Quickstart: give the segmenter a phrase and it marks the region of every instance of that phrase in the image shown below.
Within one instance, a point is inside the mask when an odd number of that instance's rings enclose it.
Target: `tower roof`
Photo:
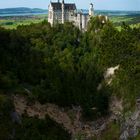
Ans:
[[[65,10],[76,10],[76,5],[73,3],[64,3]],[[61,10],[62,8],[62,4],[59,2],[51,2],[51,4],[55,11],[56,10]]]
[[[65,9],[70,10],[75,10],[76,9],[76,5],[73,3],[65,3],[67,4],[63,4],[65,5]]]
[[[52,7],[56,10],[62,9],[61,8],[61,3],[59,2],[51,2]]]

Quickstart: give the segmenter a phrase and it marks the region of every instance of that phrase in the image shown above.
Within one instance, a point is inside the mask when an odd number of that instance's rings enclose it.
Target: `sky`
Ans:
[[[97,10],[126,10],[140,11],[140,0],[66,0],[64,1],[69,3],[72,2],[76,3],[77,9],[88,9],[89,7],[89,3],[91,3],[91,1],[94,5],[94,9]],[[50,0],[0,0],[0,8],[6,8],[21,7],[38,8],[47,9],[50,2]],[[56,0],[51,0],[54,1],[58,1]]]

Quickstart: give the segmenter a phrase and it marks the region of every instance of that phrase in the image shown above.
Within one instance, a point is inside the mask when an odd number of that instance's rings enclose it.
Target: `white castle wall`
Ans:
[[[67,21],[69,22],[73,22],[75,26],[76,26],[81,30],[86,30],[87,28],[88,22],[91,16],[95,15],[94,14],[93,4],[90,4],[89,13],[90,14],[83,14],[82,11],[79,13],[75,12],[75,10],[65,10],[64,5],[64,4],[63,2],[61,6],[62,10],[58,10],[54,9],[53,8],[51,4],[51,2],[48,8],[48,13],[49,11],[48,17],[48,21],[52,26],[57,23],[60,23],[65,24],[63,23]]]

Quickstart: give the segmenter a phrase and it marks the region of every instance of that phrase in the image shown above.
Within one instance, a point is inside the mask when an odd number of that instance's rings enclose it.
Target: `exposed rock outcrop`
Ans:
[[[140,127],[140,103],[139,101],[140,99],[137,99],[136,102],[136,107],[135,111],[130,113],[130,115],[126,117],[123,121],[122,125],[121,126],[121,131],[120,140],[128,140],[130,138],[134,138],[138,135]]]
[[[114,77],[115,73],[115,71],[119,70],[120,66],[121,65],[116,65],[118,66],[108,68],[106,72],[104,74],[104,78],[107,84],[110,85]]]
[[[67,109],[61,108],[56,105],[47,103],[49,104],[42,105],[38,102],[36,102],[33,104],[28,104],[27,100],[24,96],[16,95],[14,97],[14,103],[16,112],[22,116],[22,114],[26,113],[28,116],[32,117],[36,116],[40,119],[45,119],[45,115],[49,115],[51,119],[52,119],[58,123],[63,125],[66,130],[71,134],[73,139],[75,140],[78,135],[80,135],[82,136],[84,140],[86,139],[91,140],[93,136],[96,136],[101,134],[101,132],[105,130],[107,125],[109,124],[111,120],[110,117],[102,118],[98,119],[97,121],[83,122],[81,119],[81,108],[79,107],[74,107],[71,109]]]

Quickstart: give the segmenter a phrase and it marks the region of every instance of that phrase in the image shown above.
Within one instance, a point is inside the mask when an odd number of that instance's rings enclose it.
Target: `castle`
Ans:
[[[65,3],[64,0],[61,1],[63,2],[60,2],[59,0],[56,2],[50,2],[48,9],[48,21],[51,25],[52,26],[58,23],[63,24],[66,22],[71,22],[81,30],[85,31],[87,29],[87,25],[90,18],[90,17],[94,16],[94,11],[92,2],[90,5],[89,10],[89,12],[88,13],[84,13],[81,9],[81,11],[78,11],[75,4],[73,3]]]

